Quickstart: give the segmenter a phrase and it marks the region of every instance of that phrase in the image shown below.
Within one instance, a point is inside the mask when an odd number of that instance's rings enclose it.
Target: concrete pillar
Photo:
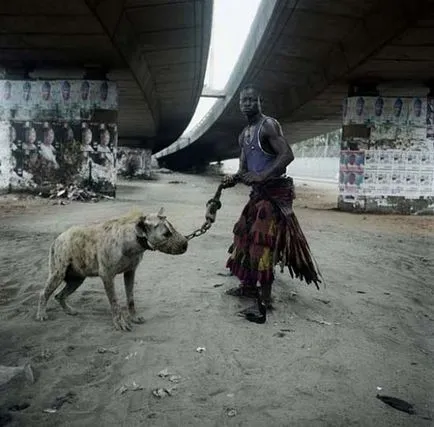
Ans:
[[[143,179],[147,180],[152,178],[152,149],[155,143],[153,139],[144,140],[135,139],[131,140],[122,140],[118,148],[118,152],[117,175],[129,178]]]
[[[422,212],[434,204],[434,98],[429,93],[429,88],[423,85],[411,85],[396,82],[386,85],[354,86],[350,88],[349,95],[344,101],[340,161],[338,207],[343,210],[367,212],[392,212],[406,214]]]
[[[0,189],[32,191],[38,192],[60,184],[76,184],[89,187],[98,192],[114,195],[116,186],[115,158],[117,142],[117,115],[118,105],[116,84],[103,80],[47,80],[17,79],[0,79]],[[5,75],[12,77],[20,77],[16,74],[10,72]]]

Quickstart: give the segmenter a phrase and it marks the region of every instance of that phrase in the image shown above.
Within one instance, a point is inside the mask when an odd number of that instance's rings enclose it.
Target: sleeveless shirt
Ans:
[[[269,166],[275,159],[276,155],[265,152],[261,145],[260,140],[260,133],[263,123],[268,119],[275,120],[269,117],[265,116],[254,126],[253,135],[250,140],[245,130],[243,133],[243,148],[247,165],[248,172],[253,172],[259,174]]]

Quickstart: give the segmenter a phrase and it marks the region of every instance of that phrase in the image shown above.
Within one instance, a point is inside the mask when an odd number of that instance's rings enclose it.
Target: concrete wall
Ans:
[[[340,208],[348,210],[396,212],[401,213],[413,213],[430,207],[434,202],[434,99],[427,96],[428,88],[410,88],[406,91],[401,88],[394,91],[380,92],[380,96],[363,97],[359,96],[350,97],[345,101],[340,162],[339,204]]]
[[[144,149],[124,147],[118,147],[117,160],[117,174],[123,177],[149,179],[151,176],[151,164],[152,150],[148,149]]]
[[[118,110],[116,83],[103,81],[60,80],[42,81],[18,81],[0,80],[0,190],[20,190],[37,192],[48,187],[52,187],[59,183],[85,185],[99,192],[114,195],[116,186],[117,108]]]

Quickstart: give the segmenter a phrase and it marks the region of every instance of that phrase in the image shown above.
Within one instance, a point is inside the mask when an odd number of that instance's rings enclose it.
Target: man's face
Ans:
[[[399,117],[401,113],[402,107],[402,101],[399,99],[395,101],[394,107],[394,111],[395,117]]]
[[[91,133],[90,129],[86,129],[83,133],[84,143],[86,144],[90,144],[92,140],[92,131]]]
[[[25,83],[23,87],[23,96],[26,101],[28,101],[30,97],[30,84],[26,83]]]
[[[89,84],[87,82],[83,82],[82,86],[81,87],[81,94],[82,100],[87,100],[89,95]]]
[[[260,112],[261,109],[259,97],[257,93],[254,89],[243,90],[240,94],[240,104],[239,102],[241,112],[248,117],[253,116]]]
[[[31,144],[35,142],[36,140],[36,132],[34,128],[32,128],[29,130],[28,137],[28,143],[32,143]]]
[[[381,116],[383,108],[383,102],[382,98],[377,98],[375,105],[375,112],[376,116]]]
[[[360,97],[357,99],[356,106],[356,113],[358,116],[362,115],[364,106],[364,99]]]
[[[44,84],[42,88],[42,96],[45,101],[49,100],[50,96],[50,88],[51,90],[49,83],[45,84]]]
[[[354,165],[355,163],[355,154],[354,156],[353,154],[349,156],[349,164]]]
[[[44,139],[44,144],[47,145],[51,145],[53,143],[54,139],[54,133],[53,129],[49,129],[46,133]]]
[[[355,174],[351,173],[349,176],[349,181],[348,179],[349,184],[354,184],[356,179],[356,178]]]
[[[107,146],[109,143],[110,139],[110,135],[108,131],[106,129],[101,135],[101,143],[103,146]]]
[[[10,132],[10,142],[14,142],[16,140],[16,136],[17,137],[15,128],[12,126],[11,125]]]
[[[66,83],[65,82],[62,86],[62,94],[64,101],[69,100],[70,94],[70,88],[68,84]]]

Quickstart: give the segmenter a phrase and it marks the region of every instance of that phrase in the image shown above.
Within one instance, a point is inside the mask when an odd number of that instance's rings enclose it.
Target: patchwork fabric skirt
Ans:
[[[274,267],[279,263],[282,273],[286,266],[291,276],[309,283],[314,283],[318,289],[321,282],[319,272],[316,266],[307,241],[292,208],[292,202],[295,197],[293,183],[291,178],[278,178],[264,184],[254,186],[249,199],[233,229],[234,237],[233,243],[229,249],[230,256],[226,265],[234,275],[238,277],[245,287],[252,287],[257,283],[271,291],[271,284],[274,279]]]

